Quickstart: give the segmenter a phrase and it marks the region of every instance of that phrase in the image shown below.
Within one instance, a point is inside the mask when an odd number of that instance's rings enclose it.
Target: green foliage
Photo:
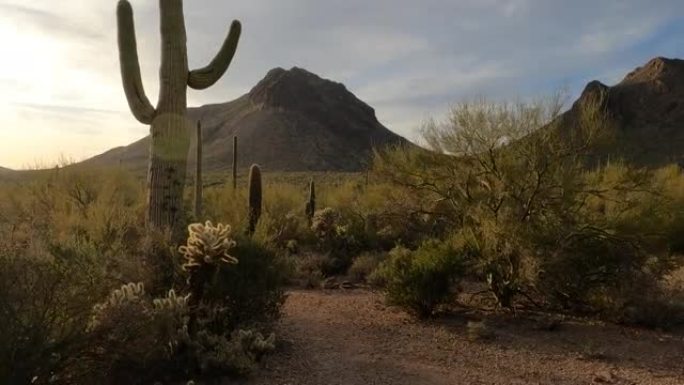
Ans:
[[[372,275],[384,260],[387,257],[383,254],[366,252],[361,254],[354,259],[352,264],[349,269],[348,275],[353,281],[360,282],[367,282]]]
[[[51,376],[70,367],[72,357],[80,352],[87,340],[85,329],[92,305],[101,289],[88,280],[87,274],[93,267],[85,265],[89,261],[77,261],[85,264],[79,266],[72,261],[65,263],[50,256],[19,255],[0,247],[0,316],[3,320],[0,329],[0,384],[46,384]]]
[[[461,277],[464,271],[465,261],[460,253],[447,243],[432,241],[424,243],[415,252],[400,246],[389,252],[389,258],[380,266],[380,271],[386,283],[385,288],[388,301],[392,304],[401,306],[421,317],[427,317],[432,315],[438,305],[450,303],[454,298],[454,286]]]
[[[330,264],[324,267],[323,274],[327,276],[345,273],[351,264],[353,256],[358,252],[359,246],[354,236],[349,233],[347,225],[342,224],[342,218],[339,212],[332,208],[329,207],[316,211],[313,218],[311,228],[318,242],[319,249],[330,256]]]
[[[656,171],[635,169],[619,162],[593,170],[588,167],[592,147],[599,145],[614,132],[610,117],[603,113],[599,104],[585,103],[570,129],[560,130],[558,115],[561,105],[557,98],[545,103],[497,104],[484,101],[457,105],[443,123],[428,122],[422,135],[433,151],[398,148],[377,152],[374,170],[380,179],[392,183],[405,204],[397,206],[406,213],[420,213],[433,223],[432,236],[444,239],[453,235],[471,263],[470,276],[487,284],[500,307],[515,308],[518,299],[539,299],[541,304],[572,311],[592,312],[616,320],[637,301],[636,293],[658,285],[664,276],[682,263],[681,245],[684,180],[681,170],[675,166]]]
[[[73,384],[110,383],[147,384],[159,380],[171,382],[183,378],[204,378],[201,362],[218,362],[216,357],[223,357],[224,374],[244,373],[267,348],[262,344],[273,339],[235,337],[240,329],[255,336],[266,330],[277,315],[283,296],[281,284],[287,271],[273,252],[252,240],[234,239],[226,226],[194,225],[195,233],[181,255],[169,240],[169,233],[144,232],[144,183],[119,170],[98,171],[66,169],[42,173],[34,179],[3,185],[0,189],[0,310],[4,326],[0,331],[0,383],[23,384]],[[194,306],[188,276],[201,277],[204,298]],[[170,311],[179,298],[189,302],[185,311]],[[198,272],[210,270],[215,274],[218,267],[220,279],[229,279],[228,283],[213,284],[214,275]],[[121,287],[121,282],[138,282],[142,285]],[[246,262],[235,265],[231,258],[246,258]],[[195,318],[194,333],[190,333],[190,321]],[[229,212],[224,206],[219,212]]]
[[[271,250],[258,242],[247,237],[238,237],[236,246],[231,251],[231,255],[235,256],[239,261],[236,265],[224,266],[212,278],[202,299],[208,304],[216,303],[207,310],[215,313],[211,322],[220,330],[233,330],[238,327],[251,327],[257,324],[269,323],[277,318],[280,314],[280,309],[285,298],[283,288],[288,270],[284,260]]]

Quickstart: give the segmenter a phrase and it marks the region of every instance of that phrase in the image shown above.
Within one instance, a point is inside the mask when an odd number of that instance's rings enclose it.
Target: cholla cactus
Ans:
[[[326,238],[337,234],[339,218],[339,213],[335,209],[329,207],[316,211],[314,215],[313,215],[311,228],[318,238]]]
[[[261,356],[275,350],[275,340],[276,338],[275,333],[272,333],[265,339],[262,334],[249,328],[248,330],[239,330],[235,336],[244,349],[254,354],[256,359],[259,360]]]
[[[109,306],[115,306],[123,304],[129,302],[136,302],[141,300],[145,294],[144,286],[143,283],[129,283],[124,285],[119,289],[114,290],[110,295],[105,303],[95,306],[95,309],[104,307]]]
[[[230,226],[221,224],[215,226],[209,220],[205,224],[197,223],[189,226],[189,237],[186,244],[178,249],[186,261],[181,268],[189,273],[188,282],[190,289],[190,296],[188,305],[190,309],[190,318],[188,324],[189,335],[195,335],[197,317],[196,310],[203,298],[206,284],[213,272],[223,265],[237,264],[238,260],[228,253],[237,243],[231,238],[232,230]]]
[[[105,302],[98,304],[93,307],[93,314],[88,326],[89,329],[91,330],[99,326],[111,311],[115,311],[129,305],[143,305],[145,292],[143,283],[128,283],[117,289],[112,292]]]
[[[184,270],[189,271],[209,265],[230,264],[237,264],[239,261],[228,253],[237,243],[232,239],[232,229],[230,225],[217,224],[215,227],[210,220],[203,224],[199,223],[188,226],[189,236],[186,244],[178,249],[185,259],[183,266]]]
[[[178,296],[172,288],[168,293],[166,297],[162,298],[158,298],[153,300],[153,304],[156,311],[177,311],[180,313],[187,311],[188,302],[190,295],[182,296]]]

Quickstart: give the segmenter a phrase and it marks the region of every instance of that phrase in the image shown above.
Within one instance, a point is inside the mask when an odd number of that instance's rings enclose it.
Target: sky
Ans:
[[[618,82],[630,71],[657,56],[684,58],[684,0],[241,0],[187,0],[185,6],[190,68],[202,67],[210,61],[222,43],[233,18],[243,23],[243,33],[235,60],[224,77],[211,89],[200,91],[188,90],[189,106],[227,102],[247,92],[272,68],[300,66],[325,78],[343,83],[357,96],[375,108],[379,120],[390,129],[412,140],[418,139],[418,128],[426,118],[443,116],[451,105],[465,99],[485,97],[494,101],[543,97],[564,88],[572,101],[589,81],[596,79],[610,85]],[[115,0],[0,0],[0,37],[3,43],[0,58],[0,166],[15,168],[50,166],[60,159],[81,160],[118,146],[126,145],[146,135],[149,128],[137,122],[129,112],[120,79],[116,37]],[[134,10],[143,80],[148,97],[155,105],[158,92],[159,42],[158,0],[130,0]]]

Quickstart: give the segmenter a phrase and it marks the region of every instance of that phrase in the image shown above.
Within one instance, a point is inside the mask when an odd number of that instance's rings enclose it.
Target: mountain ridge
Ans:
[[[208,171],[230,168],[232,156],[232,136],[237,135],[239,139],[239,167],[244,168],[255,162],[272,171],[359,171],[369,163],[373,147],[396,143],[410,145],[407,140],[391,132],[377,120],[374,109],[356,97],[342,84],[322,78],[299,67],[293,67],[289,70],[274,68],[246,94],[232,101],[189,109],[188,115],[191,120],[201,120],[204,129],[205,167]],[[657,57],[627,74],[619,83],[609,86],[597,80],[589,82],[571,108],[560,115],[561,127],[572,127],[572,121],[578,119],[582,106],[597,100],[610,117],[614,137],[611,142],[596,148],[592,158],[619,157],[639,166],[655,167],[670,163],[684,164],[684,60]],[[149,139],[143,138],[128,146],[119,147],[83,162],[92,165],[114,165],[120,162],[128,168],[144,170],[147,164]],[[192,153],[189,162],[194,163]]]
[[[589,82],[578,99],[569,110],[563,113],[562,119],[567,121],[576,120],[585,104],[595,102],[606,112],[612,127],[611,141],[594,150],[594,156],[598,158],[614,157],[623,159],[627,162],[639,166],[656,167],[671,163],[683,164],[684,160],[684,60],[657,56],[630,72],[617,84],[609,86],[597,80]]]
[[[227,169],[232,165],[232,136],[238,136],[239,167],[243,168],[255,163],[260,164],[266,171],[360,171],[367,165],[371,157],[373,148],[393,144],[410,145],[408,140],[392,132],[378,121],[373,108],[359,99],[342,84],[322,78],[302,68],[294,67],[289,70],[274,68],[246,94],[232,101],[188,109],[189,120],[201,122],[203,129],[203,145],[205,170],[212,171]],[[130,169],[141,170],[146,166],[150,137],[145,137],[127,146],[118,147],[87,160],[82,164],[99,166],[120,164]],[[191,168],[194,161],[192,153],[189,158]]]

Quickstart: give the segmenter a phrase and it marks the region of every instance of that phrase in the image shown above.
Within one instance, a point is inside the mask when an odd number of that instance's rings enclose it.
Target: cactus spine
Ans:
[[[202,152],[203,148],[202,137],[202,128],[201,123],[200,121],[197,122],[196,137],[196,161],[195,184],[195,190],[194,215],[196,220],[200,220],[202,216],[202,205],[203,191],[202,168],[203,159]]]
[[[248,220],[248,234],[252,235],[255,230],[261,214],[262,202],[262,189],[261,172],[259,166],[255,164],[251,166],[249,174],[248,205],[249,205]]]
[[[306,206],[305,213],[310,227],[312,224],[312,222],[315,211],[316,204],[315,203],[315,185],[312,177],[309,184],[309,197]]]
[[[196,89],[205,89],[216,83],[228,68],[236,51],[242,27],[237,20],[232,23],[229,34],[215,58],[205,68],[189,71],[188,64],[185,26],[182,0],[159,0],[162,51],[161,58],[159,100],[156,108],[152,106],[145,93],[141,79],[132,8],[128,0],[119,0],[117,8],[118,40],[121,72],[124,89],[130,109],[137,120],[151,127],[151,146],[148,173],[148,202],[147,221],[151,228],[161,230],[171,229],[177,235],[182,235],[183,215],[183,190],[185,186],[186,170],[191,131],[191,124],[187,118],[187,86]]]
[[[237,172],[238,150],[238,140],[237,136],[233,136],[233,155],[232,172],[232,176],[233,190],[235,191],[237,188]]]

